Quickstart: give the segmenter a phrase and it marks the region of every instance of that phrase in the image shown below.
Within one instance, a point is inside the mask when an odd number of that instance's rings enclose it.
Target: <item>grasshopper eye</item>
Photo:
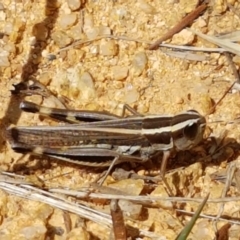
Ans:
[[[200,115],[197,115],[200,117],[196,118],[195,116],[192,120],[189,120],[185,121],[185,125],[178,129],[174,129],[176,130],[172,132],[172,134],[174,142],[174,146],[179,150],[185,150],[189,149],[198,144],[202,141],[204,132],[205,130],[206,122],[205,118]]]
[[[197,123],[193,123],[188,125],[184,128],[183,132],[184,136],[188,139],[191,140],[195,139],[195,138],[197,135],[199,131],[198,132],[199,125]]]

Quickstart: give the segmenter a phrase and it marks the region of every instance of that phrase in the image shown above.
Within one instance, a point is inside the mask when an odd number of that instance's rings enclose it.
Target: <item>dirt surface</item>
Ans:
[[[36,176],[42,180],[47,188],[58,187],[67,188],[76,190],[95,180],[99,174],[89,170],[82,170],[81,167],[42,159],[29,158],[29,156],[15,153],[5,139],[5,129],[12,124],[19,125],[52,125],[60,124],[51,120],[40,118],[37,114],[23,113],[18,108],[20,102],[23,98],[11,95],[12,85],[31,78],[38,80],[59,97],[65,97],[70,108],[77,109],[104,110],[121,115],[123,104],[127,103],[142,114],[176,114],[193,108],[206,117],[209,122],[219,120],[227,122],[239,117],[240,98],[237,89],[228,93],[213,113],[209,115],[210,110],[236,79],[225,54],[215,53],[194,52],[202,61],[188,59],[169,56],[172,49],[162,48],[152,51],[148,49],[149,45],[158,39],[185,16],[196,8],[197,1],[137,1],[83,1],[78,0],[72,1],[15,1],[3,0],[0,5],[0,27],[2,35],[0,42],[1,51],[0,58],[1,79],[0,83],[1,111],[0,169],[23,175]],[[0,206],[0,237],[6,239],[61,239],[109,239],[110,229],[103,225],[84,220],[72,212],[67,214],[62,210],[41,203],[23,199],[9,194],[1,189]],[[173,155],[168,164],[167,180],[176,196],[196,198],[204,198],[209,191],[211,199],[222,197],[224,183],[212,180],[210,175],[216,171],[226,169],[227,163],[238,159],[239,147],[237,143],[227,144],[239,140],[238,124],[208,124],[218,141],[207,139],[193,150]],[[145,207],[143,212],[135,220],[127,219],[126,223],[136,228],[154,232],[161,239],[174,239],[191,217],[176,211],[180,208],[193,213],[200,203],[190,202],[173,204],[167,201],[158,204],[158,208]],[[209,2],[207,10],[189,26],[200,32],[215,36],[236,31],[240,28],[240,2],[233,0],[218,0]],[[219,220],[215,226],[209,218],[200,218],[191,234],[191,239],[213,239],[217,231],[229,221]],[[201,47],[217,47],[185,29],[165,42],[175,45],[185,45]],[[155,185],[136,182],[137,195],[145,191],[152,196],[168,196],[162,183]],[[221,215],[238,218],[240,201],[227,201]],[[239,239],[239,221],[220,233],[225,236],[229,232],[229,239]],[[203,214],[215,216],[220,213],[221,203],[208,203]],[[56,106],[53,101],[37,96],[24,98],[45,106]],[[124,189],[129,183],[118,183],[109,176],[104,185]],[[230,197],[238,196],[238,189],[232,186],[225,195]],[[135,171],[142,175],[147,168],[143,166],[137,166]],[[232,55],[234,64],[239,69],[239,57]],[[104,203],[98,203],[98,209],[105,210]],[[217,144],[222,146],[221,151],[215,151]],[[138,239],[152,239],[143,235]],[[176,167],[187,167],[174,171]],[[59,234],[56,229],[64,229]],[[155,170],[159,165],[153,163]],[[71,222],[70,226],[65,222]]]

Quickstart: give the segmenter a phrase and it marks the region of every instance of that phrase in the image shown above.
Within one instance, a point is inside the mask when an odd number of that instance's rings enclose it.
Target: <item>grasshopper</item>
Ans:
[[[87,166],[98,167],[106,167],[123,162],[145,162],[160,152],[164,151],[163,162],[161,172],[165,171],[166,162],[169,155],[172,150],[182,151],[190,149],[198,144],[202,141],[207,119],[194,110],[190,110],[173,116],[156,115],[121,117],[109,113],[94,111],[81,111],[42,107],[33,103],[24,101],[20,105],[21,109],[28,112],[38,113],[41,115],[48,116],[69,122],[75,124],[70,124],[58,126],[15,126],[7,128],[7,139],[14,150],[21,153],[26,152],[38,155],[45,155],[56,159]]]

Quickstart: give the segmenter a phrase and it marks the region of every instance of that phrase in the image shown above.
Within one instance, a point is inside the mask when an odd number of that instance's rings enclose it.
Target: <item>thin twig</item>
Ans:
[[[90,40],[77,40],[70,45],[66,47],[59,49],[58,52],[54,53],[57,54],[61,52],[61,51],[65,51],[69,49],[71,49],[78,46],[82,44],[86,44],[103,39],[107,39],[108,38],[118,40],[127,41],[131,41],[146,44],[151,44],[151,42],[150,41],[142,40],[125,36],[104,35],[103,35],[102,35]],[[210,52],[218,52],[223,53],[221,52],[226,52],[227,50],[223,48],[210,48],[202,47],[184,46],[168,44],[165,44],[163,43],[158,46],[162,47],[171,48],[184,50],[191,51]]]
[[[225,92],[223,95],[213,107],[211,108],[210,113],[210,114],[214,112],[216,107],[223,99],[227,94],[233,87],[235,84],[236,83],[240,83],[240,77],[235,65],[232,60],[231,55],[230,57],[230,53],[225,52],[224,54],[226,57],[233,72],[233,73],[235,80],[231,85]]]
[[[240,223],[237,219],[235,220],[231,220],[231,217],[227,218],[226,216],[226,218],[220,217],[219,220],[224,221],[226,221],[230,223],[240,225]],[[216,220],[217,217],[215,216],[203,214],[200,214],[199,217],[204,218],[211,220]],[[190,216],[194,215],[195,212],[192,212],[180,209],[176,209],[177,212],[182,213],[183,213]]]
[[[200,203],[202,202],[202,198],[181,197],[166,197],[152,196],[138,195],[140,196],[130,195],[107,194],[97,193],[91,193],[87,196],[90,198],[107,199],[120,199],[129,200],[137,203],[144,204],[149,204],[154,203],[152,204],[157,204],[156,201],[168,201],[175,202],[173,201],[180,202],[196,202]],[[86,196],[86,192],[82,192],[78,191],[63,189],[55,189],[49,189],[49,191],[53,193],[58,193],[65,194],[69,196],[74,196],[79,198],[83,198]],[[240,197],[227,197],[223,198],[210,198],[207,203],[218,203],[234,201],[240,201]],[[2,188],[1,185],[0,183],[0,188]]]
[[[216,102],[218,103],[215,103],[215,104],[210,110],[209,114],[211,114],[215,111],[217,104],[218,106],[220,102],[224,99],[228,92],[232,89],[236,82],[233,82],[230,87],[226,90],[222,97]]]
[[[118,204],[118,200],[116,199],[112,199],[110,203],[110,211],[112,219],[113,229],[114,239],[117,240],[126,240],[127,238],[126,225],[125,227],[123,212],[119,206]]]
[[[236,170],[236,162],[232,162],[228,168],[227,175],[227,177],[224,188],[223,188],[221,197],[223,198],[227,196],[227,193],[231,185],[235,170]],[[215,229],[216,233],[218,228],[217,224],[221,217],[224,210],[224,206],[225,204],[224,202],[220,204],[219,208],[218,213],[214,222],[213,223],[213,228]]]
[[[154,50],[159,47],[159,43],[160,44],[164,41],[165,41],[170,38],[175,34],[179,32],[184,28],[187,26],[203,12],[207,7],[207,5],[205,4],[203,4],[199,6],[185,17],[183,18],[181,22],[180,22],[172,28],[158,40],[149,46],[149,50]]]
[[[202,47],[186,46],[175,45],[169,44],[165,44],[163,43],[159,45],[159,47],[163,47],[177,49],[189,51],[207,52],[218,52],[223,53],[221,52],[225,52],[228,51],[224,49],[219,47],[220,48],[210,48]]]

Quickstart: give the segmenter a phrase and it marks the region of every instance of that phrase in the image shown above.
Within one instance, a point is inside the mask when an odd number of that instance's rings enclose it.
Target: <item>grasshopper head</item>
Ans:
[[[206,125],[206,119],[196,111],[195,110],[191,110],[179,115],[179,119],[175,119],[174,121],[176,121],[172,126],[172,134],[174,145],[177,150],[186,150],[191,148],[197,145],[202,141]]]

